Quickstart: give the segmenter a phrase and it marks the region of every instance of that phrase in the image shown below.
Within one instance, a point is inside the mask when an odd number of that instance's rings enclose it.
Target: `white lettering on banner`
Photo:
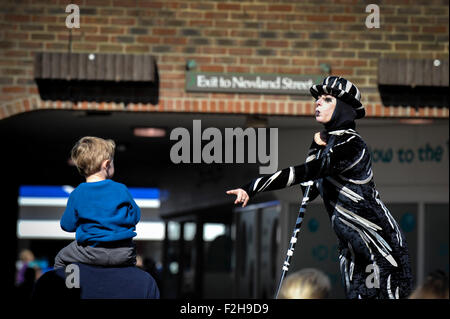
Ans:
[[[213,77],[207,78],[207,77],[203,75],[199,75],[197,78],[197,86],[203,88],[217,88],[218,86],[218,84],[217,77]]]
[[[283,84],[282,88],[284,89],[295,90],[309,90],[310,87],[314,85],[313,81],[312,80],[304,81],[295,81],[290,78],[283,78]]]
[[[214,89],[225,90],[228,92],[244,92],[249,90],[254,93],[292,93],[309,92],[309,89],[314,83],[313,79],[297,80],[287,76],[278,76],[270,78],[265,78],[261,76],[244,76],[232,75],[233,76],[220,75],[196,74],[194,83],[196,88],[214,90]]]

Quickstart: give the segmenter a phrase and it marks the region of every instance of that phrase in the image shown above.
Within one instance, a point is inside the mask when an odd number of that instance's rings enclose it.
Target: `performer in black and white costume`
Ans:
[[[284,169],[269,176],[259,177],[241,188],[226,191],[237,196],[235,203],[241,203],[244,208],[250,198],[259,192],[275,190],[310,181],[315,181],[309,192],[310,201],[320,194],[327,210],[333,229],[337,235],[341,274],[347,298],[377,298],[390,299],[408,298],[412,288],[412,277],[407,244],[403,233],[387,208],[381,200],[374,183],[371,158],[368,148],[361,136],[355,130],[355,119],[362,118],[366,113],[360,101],[360,92],[355,85],[341,77],[329,76],[319,85],[312,86],[310,90],[316,101],[315,117],[318,122],[324,124],[325,130],[315,135],[304,164]]]

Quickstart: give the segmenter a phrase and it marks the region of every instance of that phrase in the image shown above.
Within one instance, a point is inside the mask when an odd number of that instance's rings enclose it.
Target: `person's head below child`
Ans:
[[[331,284],[327,275],[316,269],[310,268],[306,268],[293,273],[287,276],[283,284],[279,294],[278,299],[324,299],[328,298],[331,288]]]
[[[113,178],[114,173],[114,166],[115,142],[109,139],[107,140],[101,138],[90,136],[86,136],[79,140],[72,149],[71,154],[71,159],[77,168],[80,174],[86,178],[86,182],[95,182]]]

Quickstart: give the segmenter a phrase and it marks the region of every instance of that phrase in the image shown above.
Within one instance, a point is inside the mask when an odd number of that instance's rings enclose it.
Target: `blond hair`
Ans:
[[[449,280],[447,274],[441,270],[436,270],[430,273],[429,273],[424,282],[424,283],[417,287],[409,297],[408,299],[449,299]]]
[[[330,280],[325,274],[318,270],[310,268],[304,269],[287,276],[279,294],[279,299],[318,299],[327,298],[331,288]]]
[[[115,142],[110,139],[106,140],[98,137],[87,136],[80,139],[71,150],[71,158],[78,170],[80,174],[86,177],[96,173],[101,170],[102,163],[106,160],[111,160],[114,158],[115,148]]]

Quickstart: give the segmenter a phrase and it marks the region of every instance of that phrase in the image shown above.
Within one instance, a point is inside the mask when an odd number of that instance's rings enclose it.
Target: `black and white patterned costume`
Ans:
[[[387,208],[381,200],[373,179],[371,156],[366,143],[354,129],[354,117],[349,121],[340,119],[340,125],[346,129],[326,130],[326,146],[320,146],[313,141],[304,164],[284,169],[269,176],[260,177],[243,187],[250,197],[261,192],[275,190],[310,181],[315,181],[309,192],[310,201],[320,194],[322,198],[331,222],[332,228],[337,236],[341,276],[347,298],[372,298],[395,299],[408,297],[412,288],[412,278],[407,244],[403,233]],[[341,111],[350,106],[339,100],[338,105]]]

